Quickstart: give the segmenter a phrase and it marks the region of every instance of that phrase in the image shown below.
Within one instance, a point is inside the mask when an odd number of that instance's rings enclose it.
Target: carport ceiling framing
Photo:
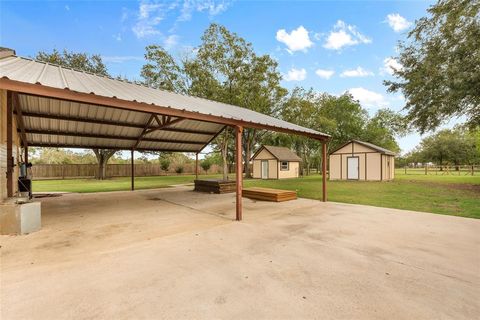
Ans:
[[[35,95],[26,95],[21,92],[10,92],[14,108],[13,112],[17,121],[17,130],[20,135],[22,146],[84,148],[99,148],[119,150],[155,151],[178,152],[200,152],[220,133],[224,130],[225,126],[210,121],[199,121],[183,117],[140,111],[108,106],[92,105],[88,104],[91,108],[100,107],[104,109],[116,110],[122,112],[132,111],[138,115],[142,114],[146,117],[147,121],[143,123],[121,120],[112,120],[95,118],[90,116],[83,116],[60,113],[40,112],[40,107],[32,103],[22,106],[29,111],[22,110],[20,103],[19,95],[41,99],[47,99],[60,102],[84,103],[77,101],[60,99]],[[104,126],[109,126],[117,128],[128,128],[142,130],[138,135],[118,135],[76,131],[69,128],[63,130],[39,128],[30,128],[25,126],[25,122],[37,121],[45,121],[55,120],[67,122],[73,126],[80,124],[87,124],[99,127]],[[124,143],[122,148],[115,144],[104,143],[100,145],[85,144],[37,142],[28,140],[28,135],[40,135],[52,137],[54,136],[99,139],[106,141],[119,141]],[[153,147],[147,148],[139,146],[141,142],[162,143],[193,146],[195,148],[157,148]],[[151,134],[159,131],[170,133],[169,138],[163,138],[151,137]],[[215,126],[217,130],[207,129],[202,129],[197,126],[202,123],[209,123]],[[177,126],[189,121],[195,121],[196,127],[192,128]],[[187,139],[174,138],[176,134],[189,137]]]
[[[304,136],[321,141],[323,158],[322,167],[322,180],[323,200],[326,201],[326,144],[331,136],[323,133],[240,107],[210,100],[168,92],[130,83],[19,57],[13,56],[0,57],[0,88],[7,91],[7,106],[16,103],[15,108],[9,108],[9,124],[11,129],[13,111],[15,111],[18,127],[24,146],[44,146],[90,148],[100,148],[122,150],[140,150],[186,152],[199,152],[228,126],[235,129],[236,193],[236,218],[241,221],[243,168],[242,157],[242,133],[244,128],[259,129]],[[104,109],[117,110],[117,117],[91,116]],[[132,190],[133,188],[134,167],[132,156]],[[12,149],[12,141],[8,141],[7,151]],[[81,106],[85,106],[82,113],[76,112]],[[46,103],[45,109],[41,107],[40,103]],[[12,184],[12,176],[7,180]],[[28,105],[37,102],[38,106]],[[8,195],[11,196],[11,187]]]

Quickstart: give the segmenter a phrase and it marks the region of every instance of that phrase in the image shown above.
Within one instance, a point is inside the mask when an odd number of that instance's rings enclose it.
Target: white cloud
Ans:
[[[132,29],[137,38],[144,38],[149,36],[161,34],[161,33],[158,29],[159,24],[167,18],[173,17],[175,24],[179,21],[189,21],[194,12],[206,12],[212,17],[226,10],[230,3],[228,0],[189,0],[167,1],[143,0],[140,3],[137,16],[137,20]],[[122,14],[122,21],[127,18],[128,15],[125,10]]]
[[[374,74],[374,73],[359,66],[355,69],[347,70],[343,71],[340,75],[342,77],[362,77],[373,76]]]
[[[412,23],[407,20],[399,14],[398,13],[394,13],[392,14],[388,14],[386,20],[391,28],[396,32],[400,32],[409,28],[412,24]]]
[[[118,41],[122,41],[122,37],[120,33],[116,34],[115,35],[114,33],[113,38]]]
[[[66,11],[70,11],[70,7],[67,5],[65,5],[65,9]]]
[[[301,81],[306,79],[307,72],[306,71],[304,68],[300,69],[291,68],[285,76],[284,74],[284,79],[287,81]]]
[[[174,47],[178,44],[178,39],[180,38],[176,35],[170,35],[163,41],[164,45],[164,48],[168,50]]]
[[[356,45],[361,44],[367,44],[372,42],[372,40],[366,36],[362,34],[357,30],[356,26],[347,24],[341,20],[338,20],[334,26],[332,31],[328,35],[326,41],[323,46],[327,49],[335,50],[339,50],[344,47]]]
[[[308,48],[312,46],[314,43],[310,40],[309,33],[303,26],[299,26],[298,28],[293,30],[289,33],[284,29],[277,30],[276,36],[276,40],[283,43],[288,47],[288,51],[291,53],[295,51],[302,51],[306,52]]]
[[[160,34],[160,31],[157,30],[156,27],[163,19],[165,14],[164,9],[164,5],[161,3],[152,3],[148,1],[143,1],[140,3],[137,21],[132,30],[137,38],[143,38],[149,36]]]
[[[321,69],[317,69],[315,72],[318,76],[324,79],[329,79],[334,75],[335,71],[331,70]]]
[[[127,61],[141,61],[145,59],[141,56],[102,56],[102,60],[106,63],[123,63]]]
[[[383,107],[387,105],[389,105],[388,104],[385,98],[382,94],[372,91],[366,89],[362,87],[355,87],[357,88],[352,88],[348,90],[353,97],[360,102],[360,104],[366,107]]]
[[[126,8],[124,6],[122,9],[122,14],[120,20],[122,23],[126,21],[128,18],[128,12]]]
[[[385,72],[391,75],[393,75],[394,71],[396,70],[400,71],[404,68],[403,67],[396,59],[389,57],[384,59],[384,67],[382,68],[382,72]]]
[[[207,12],[210,17],[217,15],[223,12],[227,9],[230,4],[230,1],[222,0],[219,1],[215,0],[185,0],[182,5],[181,12],[180,17],[179,15],[178,21],[188,21],[191,19],[193,12]]]

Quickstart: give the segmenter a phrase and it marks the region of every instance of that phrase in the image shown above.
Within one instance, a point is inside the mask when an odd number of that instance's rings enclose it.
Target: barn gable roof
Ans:
[[[329,154],[333,154],[347,145],[351,143],[357,143],[371,149],[383,154],[391,155],[395,155],[395,153],[394,152],[371,143],[366,142],[358,140],[352,139],[334,150]]]
[[[284,147],[272,146],[263,145],[263,146],[259,148],[255,154],[253,155],[251,159],[253,159],[259,154],[261,150],[265,149],[266,150],[270,153],[279,161],[301,162],[302,160],[300,157],[288,148]]]

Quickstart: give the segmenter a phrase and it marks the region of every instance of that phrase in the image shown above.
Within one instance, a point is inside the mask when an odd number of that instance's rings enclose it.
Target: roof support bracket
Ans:
[[[17,92],[12,92],[12,99],[13,109],[15,112],[18,127],[20,130],[20,135],[23,146],[25,149],[28,145],[24,122],[23,115],[20,105]]]
[[[162,115],[162,118],[160,119],[157,114],[151,114],[151,115],[141,133],[133,147],[133,149],[137,148],[140,143],[145,137],[147,135],[155,131],[160,130],[179,122],[184,120],[186,119],[180,117],[172,120],[170,116],[168,116]],[[157,122],[158,126],[152,128],[151,125],[154,119]]]

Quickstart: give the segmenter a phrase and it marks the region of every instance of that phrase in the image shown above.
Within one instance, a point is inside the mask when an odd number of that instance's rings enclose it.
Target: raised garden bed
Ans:
[[[243,189],[243,197],[259,200],[277,202],[281,202],[286,201],[293,200],[297,199],[297,195],[296,191],[293,191],[276,189],[257,187],[247,188]]]
[[[214,193],[220,194],[227,193],[231,193],[236,191],[236,184],[235,180],[208,179],[203,179],[201,180],[195,180],[194,183],[195,184],[194,191]]]

